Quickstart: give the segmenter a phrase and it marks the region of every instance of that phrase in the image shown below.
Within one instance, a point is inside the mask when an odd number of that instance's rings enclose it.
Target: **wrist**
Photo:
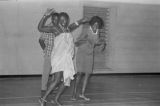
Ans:
[[[43,15],[43,18],[49,17],[49,15],[45,15],[47,14]]]
[[[78,21],[75,22],[75,23],[78,27],[80,25]]]
[[[48,15],[43,15],[42,19],[43,18],[44,18]]]

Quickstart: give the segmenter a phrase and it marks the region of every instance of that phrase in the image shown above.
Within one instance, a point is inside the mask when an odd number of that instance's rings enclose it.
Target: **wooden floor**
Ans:
[[[74,102],[70,100],[71,94],[71,92],[73,88],[72,86],[66,90],[61,99],[61,103],[62,102],[64,106],[160,106],[160,75],[95,75],[90,79],[88,87],[87,85],[86,95],[91,98],[91,102],[86,102],[80,99],[78,101]],[[38,77],[33,77],[11,78],[0,78],[0,106],[41,106],[38,102],[38,98],[40,95],[40,86],[41,78],[40,76]],[[47,106],[54,106],[53,104],[49,103],[48,102]],[[50,95],[50,99],[54,96]]]

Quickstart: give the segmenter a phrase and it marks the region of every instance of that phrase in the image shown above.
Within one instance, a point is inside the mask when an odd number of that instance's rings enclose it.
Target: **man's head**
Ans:
[[[51,20],[53,24],[57,25],[59,20],[59,13],[52,13],[51,16]]]
[[[103,18],[101,18],[98,16],[93,16],[89,22],[89,24],[91,27],[93,31],[94,32],[95,32],[99,29],[102,29],[104,25],[104,23],[102,19]]]
[[[68,14],[64,12],[61,12],[59,15],[59,24],[63,27],[67,27],[69,23],[70,19]]]

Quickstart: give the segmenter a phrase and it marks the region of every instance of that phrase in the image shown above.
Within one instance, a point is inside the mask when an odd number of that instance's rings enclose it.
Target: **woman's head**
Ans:
[[[64,12],[61,12],[59,15],[59,24],[64,27],[67,27],[69,23],[69,21],[70,19],[68,14]]]
[[[59,20],[59,13],[52,13],[51,16],[51,20],[53,24],[57,25]]]
[[[104,25],[103,19],[98,16],[93,16],[89,22],[89,24],[94,32],[95,32],[99,29],[101,29],[105,26]]]

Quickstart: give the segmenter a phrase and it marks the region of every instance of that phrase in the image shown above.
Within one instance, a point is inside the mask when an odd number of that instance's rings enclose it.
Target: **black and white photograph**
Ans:
[[[160,0],[0,0],[0,106],[160,106]]]

